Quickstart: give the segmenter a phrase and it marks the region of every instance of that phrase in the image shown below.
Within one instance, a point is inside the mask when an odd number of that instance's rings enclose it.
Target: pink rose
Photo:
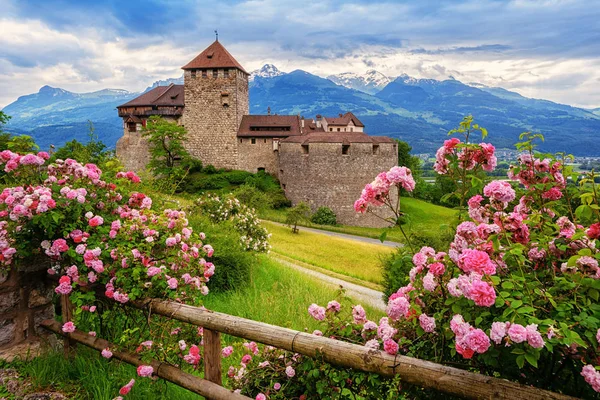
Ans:
[[[140,365],[139,367],[138,365],[137,372],[138,376],[143,377],[150,377],[153,373],[154,371],[152,366],[146,365]]]
[[[71,333],[75,331],[76,327],[73,322],[70,321],[63,324],[62,329],[63,332],[67,333]]]

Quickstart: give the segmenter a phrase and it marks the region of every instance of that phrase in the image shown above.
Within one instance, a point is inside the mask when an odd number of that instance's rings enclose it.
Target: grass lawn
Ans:
[[[435,235],[439,233],[441,229],[449,229],[449,225],[453,222],[457,214],[456,210],[432,204],[425,201],[408,197],[402,197],[401,202],[401,209],[405,213],[407,222],[404,226],[407,234],[414,232],[423,235]],[[326,226],[313,224],[309,222],[303,225],[315,228],[373,238],[379,238],[381,234],[384,230],[380,228],[371,228],[341,225],[337,226]],[[260,212],[261,218],[278,222],[285,223],[286,215],[286,210],[265,210]],[[392,229],[387,229],[387,240],[399,242],[405,242],[403,235],[397,227]]]
[[[219,293],[211,293],[205,298],[204,305],[209,309],[288,328],[299,330],[311,330],[322,328],[321,324],[308,315],[307,308],[312,303],[317,303],[324,306],[338,295],[339,291],[297,271],[283,265],[263,254],[252,267],[250,284],[243,290]],[[384,313],[364,305],[371,320],[378,320]],[[352,302],[348,300],[348,309]]]
[[[119,388],[133,378],[137,379],[134,388],[127,396],[126,400],[166,399],[191,400],[201,397],[173,384],[160,380],[155,381],[137,377],[134,367],[114,359],[108,361],[101,357],[98,352],[79,344],[75,358],[67,360],[62,356],[62,351],[51,353],[28,362],[0,363],[0,368],[16,368],[23,377],[31,381],[35,390],[57,390],[71,398],[85,400],[110,400],[117,396]],[[310,277],[277,263],[265,255],[257,256],[251,271],[251,279],[247,287],[241,290],[221,293],[211,293],[204,298],[204,305],[209,309],[298,330],[311,332],[324,327],[308,315],[307,308],[313,302],[323,305],[339,296],[339,291],[324,285]],[[222,335],[223,346],[233,345],[235,349],[233,356],[223,360],[223,369],[224,375],[230,365],[239,366],[239,360],[245,352],[242,339]],[[369,319],[377,321],[384,316],[383,312],[365,306]],[[350,306],[356,303],[346,298],[341,301],[344,312],[350,312]],[[4,389],[0,384],[0,398]],[[227,384],[225,375],[223,381]]]
[[[381,283],[380,257],[395,251],[392,247],[358,242],[351,240],[327,236],[321,234],[304,231],[300,228],[299,234],[293,234],[289,228],[265,221],[264,225],[272,235],[270,242],[274,253],[278,254],[340,274],[345,275],[361,280],[378,284]]]

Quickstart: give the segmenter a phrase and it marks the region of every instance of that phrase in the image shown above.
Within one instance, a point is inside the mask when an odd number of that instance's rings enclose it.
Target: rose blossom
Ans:
[[[423,313],[419,317],[419,322],[424,331],[429,333],[434,332],[436,326],[434,317],[430,317]]]
[[[397,354],[399,347],[397,343],[393,340],[392,339],[388,339],[386,340],[385,340],[383,345],[385,352],[391,355],[393,355]]]
[[[127,395],[131,390],[134,384],[135,384],[135,380],[133,379],[131,379],[128,383],[119,390],[119,394],[123,396]]]
[[[294,377],[295,375],[295,371],[293,367],[289,366],[287,366],[285,370],[286,375],[290,378]]]
[[[75,331],[76,327],[73,322],[70,321],[63,324],[62,329],[63,332],[67,333],[71,333]]]
[[[146,365],[140,365],[139,367],[138,365],[137,372],[138,376],[143,377],[150,377],[153,373],[154,371],[152,366]]]
[[[229,357],[233,352],[234,350],[232,346],[228,346],[222,349],[222,357],[225,358]]]
[[[526,341],[528,333],[526,328],[519,324],[511,324],[511,325],[508,330],[508,335],[512,342],[519,343]]]

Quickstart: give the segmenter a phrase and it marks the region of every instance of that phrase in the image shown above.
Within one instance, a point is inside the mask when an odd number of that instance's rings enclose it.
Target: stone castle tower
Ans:
[[[182,118],[182,124],[189,133],[186,147],[192,156],[200,159],[204,165],[211,164],[218,168],[238,169],[238,156],[237,133],[243,116],[249,114],[248,79],[249,74],[217,40],[189,63],[183,67],[184,73],[184,88],[185,108]]]
[[[293,115],[249,115],[249,74],[217,40],[184,67],[184,85],[159,86],[118,107],[119,116],[123,118],[124,135],[117,143],[117,155],[128,169],[143,170],[150,160],[148,143],[141,134],[150,116],[157,115],[186,128],[187,136],[185,146],[192,156],[202,161],[203,165],[212,165],[218,168],[245,170],[253,173],[263,171],[277,177],[288,198],[294,204],[305,200],[314,210],[322,206],[330,207],[336,214],[341,224],[380,227],[387,224],[371,215],[356,214],[352,205],[363,189],[379,172],[387,170],[397,164],[397,145],[391,138],[367,135],[364,131],[364,124],[351,112],[332,117],[317,115],[315,120]]]

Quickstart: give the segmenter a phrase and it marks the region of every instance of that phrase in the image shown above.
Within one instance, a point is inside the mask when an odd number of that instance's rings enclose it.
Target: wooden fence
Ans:
[[[390,355],[384,352],[337,340],[267,324],[174,302],[173,301],[155,300],[129,302],[127,305],[204,328],[204,353],[205,379],[188,374],[177,368],[157,362],[153,364],[156,375],[210,399],[247,399],[247,397],[235,394],[221,386],[221,349],[220,332],[311,357],[319,356],[325,361],[334,365],[382,375],[388,377],[399,375],[403,381],[426,388],[432,388],[441,392],[469,399],[517,399],[538,400],[557,399],[566,400],[572,397],[504,380],[401,355]],[[41,325],[55,333],[98,350],[114,346],[102,339],[93,337],[78,331],[68,334],[62,332],[60,323],[48,320]],[[113,352],[113,356],[134,365],[141,365],[138,357],[129,353],[121,352]]]

